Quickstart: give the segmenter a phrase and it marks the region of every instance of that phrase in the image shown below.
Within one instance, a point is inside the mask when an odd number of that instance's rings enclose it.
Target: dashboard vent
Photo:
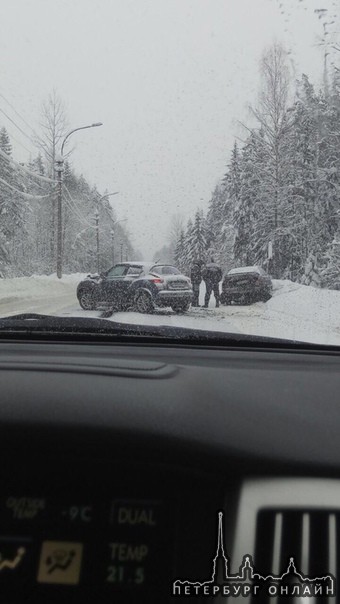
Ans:
[[[305,574],[312,576],[323,576],[330,573],[336,575],[336,566],[337,554],[336,547],[338,539],[339,512],[330,512],[315,510],[277,510],[268,509],[259,511],[257,518],[255,541],[254,561],[259,568],[280,576],[288,567],[290,559],[292,556],[300,570]]]
[[[317,479],[282,479],[245,481],[240,496],[231,562],[233,572],[237,571],[245,555],[251,554],[256,571],[265,574],[282,575],[287,569],[292,556],[299,571],[306,575],[318,577],[330,574],[339,577],[340,547],[340,481]]]

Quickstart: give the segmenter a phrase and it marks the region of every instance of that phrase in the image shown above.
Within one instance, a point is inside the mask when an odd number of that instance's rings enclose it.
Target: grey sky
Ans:
[[[327,8],[330,16],[334,13],[337,0],[6,0],[0,7],[0,91],[34,129],[39,130],[39,106],[54,87],[66,103],[70,128],[102,120],[104,127],[75,134],[72,143],[76,147],[72,159],[75,168],[101,189],[121,191],[112,199],[119,218],[127,217],[133,243],[148,258],[165,242],[171,214],[181,212],[186,220],[198,206],[205,207],[217,180],[223,175],[235,134],[243,136],[237,120],[248,120],[247,104],[255,102],[259,84],[257,64],[262,50],[276,39],[282,40],[291,51],[292,72],[297,78],[304,70],[318,83],[322,73],[322,50],[317,45],[323,32],[322,23],[314,12],[314,8]],[[22,144],[36,156],[34,146],[0,112],[0,121],[17,140],[14,144],[16,157],[24,161],[29,157]],[[29,134],[28,127],[0,96],[0,106]]]

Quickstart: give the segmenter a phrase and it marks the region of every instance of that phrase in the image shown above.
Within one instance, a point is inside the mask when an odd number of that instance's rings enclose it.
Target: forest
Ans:
[[[174,217],[168,245],[156,253],[176,263],[183,271],[188,272],[193,261],[213,256],[224,270],[239,266],[258,265],[266,269],[276,279],[288,279],[308,285],[340,289],[340,234],[339,230],[340,202],[340,73],[335,66],[331,73],[325,71],[322,88],[316,90],[307,75],[303,74],[298,81],[292,82],[287,53],[281,44],[276,43],[264,52],[260,63],[261,89],[256,105],[249,107],[249,125],[242,123],[243,140],[236,140],[228,160],[225,173],[219,179],[206,209],[198,209],[185,226],[179,216]]]

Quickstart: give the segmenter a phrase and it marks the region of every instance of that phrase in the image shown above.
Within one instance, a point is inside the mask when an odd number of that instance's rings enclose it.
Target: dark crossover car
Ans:
[[[249,266],[231,269],[224,277],[222,283],[221,303],[227,305],[233,301],[247,304],[258,301],[268,301],[272,295],[272,283],[271,278],[261,267],[255,266]]]
[[[184,275],[174,266],[140,262],[121,262],[100,275],[90,275],[77,286],[77,296],[81,307],[85,310],[93,310],[102,305],[107,305],[117,310],[136,310],[144,313],[151,312],[157,307],[170,307],[176,312],[184,312],[189,309],[192,298],[192,287],[190,279]]]

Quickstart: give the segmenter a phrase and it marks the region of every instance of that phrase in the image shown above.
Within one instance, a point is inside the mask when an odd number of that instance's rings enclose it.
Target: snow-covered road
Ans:
[[[20,313],[37,313],[67,316],[77,314],[82,317],[85,313],[80,308],[76,296],[76,285],[82,277],[82,275],[71,275],[65,277],[60,281],[53,276],[43,277],[39,276],[27,278],[20,278],[0,280],[0,317],[11,316]],[[93,313],[88,313],[92,316],[100,316],[100,311]]]
[[[21,313],[32,313],[30,312],[48,314],[66,314],[73,309],[75,305],[74,294],[64,294],[57,297],[53,296],[48,296],[42,299],[26,298],[19,299],[11,297],[0,300],[0,316],[9,316]]]
[[[177,315],[169,309],[162,310],[152,315],[144,315],[134,312],[120,312],[112,315],[111,320],[127,323],[153,325],[177,326],[218,331],[277,337],[324,344],[340,345],[340,292],[303,286],[289,281],[275,281],[273,298],[266,303],[259,302],[249,306],[233,305],[216,309],[213,296],[208,309],[193,308],[183,315]],[[84,277],[78,274],[65,276],[61,281],[54,276],[46,276],[0,280],[0,317],[9,316],[24,312],[33,312],[65,316],[84,316],[101,317],[102,311],[83,311],[79,306],[75,293],[77,283]],[[203,304],[204,288],[202,285],[200,295],[200,303]]]

